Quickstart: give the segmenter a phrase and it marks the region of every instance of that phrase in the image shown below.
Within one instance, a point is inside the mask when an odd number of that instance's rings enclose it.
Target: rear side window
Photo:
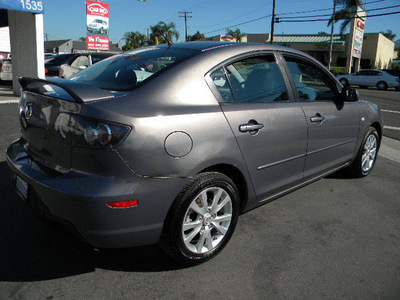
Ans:
[[[212,73],[211,76],[215,85],[226,102],[240,102],[244,103],[255,102],[263,102],[284,101],[288,100],[288,96],[284,80],[273,55],[263,55],[244,59],[233,63]]]
[[[93,85],[103,89],[117,91],[126,91],[134,89],[136,85],[146,80],[162,70],[170,67],[186,59],[195,55],[201,52],[186,49],[159,47],[151,47],[139,49],[105,59],[71,77],[70,80],[78,81]]]

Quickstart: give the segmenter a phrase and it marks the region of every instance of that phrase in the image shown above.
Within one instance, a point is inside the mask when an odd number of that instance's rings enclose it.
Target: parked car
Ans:
[[[11,59],[3,59],[1,67],[0,76],[1,81],[6,84],[11,84],[12,82],[12,63]]]
[[[388,73],[393,76],[395,76],[399,78],[400,78],[400,69],[385,69],[381,70],[384,71]],[[395,88],[398,90],[400,90],[400,85]]]
[[[100,53],[94,52],[92,53],[72,53],[60,54],[56,56],[45,62],[45,72],[46,76],[53,76],[68,77],[82,69],[88,67],[101,60],[115,54],[109,53]],[[61,68],[62,65],[67,65],[72,68],[65,67]]]
[[[337,78],[341,82],[343,86],[356,85],[361,86],[359,87],[366,88],[372,86],[376,87],[380,90],[385,90],[389,87],[393,87],[397,88],[400,84],[399,77],[393,76],[385,71],[379,70],[361,70],[361,71],[348,75],[338,75]]]
[[[106,20],[100,19],[94,19],[92,22],[87,25],[87,31],[91,33],[97,33],[104,34],[108,34],[109,30],[108,22]]]
[[[19,79],[22,86],[19,114],[22,136],[7,148],[7,160],[17,192],[39,215],[72,229],[83,239],[98,248],[122,248],[157,243],[174,259],[188,265],[204,262],[218,254],[231,238],[240,214],[343,168],[356,177],[367,176],[374,167],[382,135],[381,113],[377,105],[358,100],[358,94],[354,89],[344,88],[334,76],[317,61],[300,51],[274,45],[204,42],[162,45],[134,50],[104,60],[66,80],[58,78],[38,79],[24,77]],[[170,63],[141,77],[137,66],[150,66],[167,58]]]

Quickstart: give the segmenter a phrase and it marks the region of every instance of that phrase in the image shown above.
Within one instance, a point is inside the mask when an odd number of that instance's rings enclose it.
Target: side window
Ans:
[[[216,86],[224,101],[225,102],[234,102],[233,96],[227,79],[223,68],[221,68],[210,74],[212,75],[210,75],[213,82],[215,86]]]
[[[265,55],[267,56],[253,57],[238,61],[226,67],[229,80],[234,93],[236,102],[261,102],[284,101],[288,100],[288,96],[285,84],[281,73],[273,55]]]
[[[286,61],[290,72],[294,81],[301,101],[335,100],[336,95],[336,86],[319,68],[304,61],[290,56],[285,56]]]

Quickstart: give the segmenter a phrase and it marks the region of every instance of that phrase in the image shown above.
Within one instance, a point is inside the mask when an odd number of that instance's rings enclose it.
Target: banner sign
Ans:
[[[109,31],[109,4],[95,1],[86,1],[87,27],[87,50],[109,51],[109,39],[108,35]]]
[[[361,57],[361,53],[363,40],[363,31],[356,29],[355,31],[355,35],[353,53],[353,57],[359,58]]]
[[[41,0],[0,0],[0,9],[6,9],[11,10],[24,11],[33,13],[42,14],[44,13],[44,8],[43,1]]]

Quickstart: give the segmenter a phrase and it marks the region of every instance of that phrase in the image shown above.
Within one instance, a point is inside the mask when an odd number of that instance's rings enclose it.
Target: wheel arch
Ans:
[[[380,146],[382,138],[382,128],[381,124],[377,123],[379,122],[375,122],[371,124],[371,127],[375,128],[377,130],[379,138],[378,148],[379,150]]]
[[[218,172],[223,174],[230,178],[234,183],[239,193],[240,209],[242,213],[247,205],[248,199],[248,188],[246,179],[242,172],[236,167],[232,165],[226,164],[217,164],[219,165],[214,165],[202,170],[198,173],[211,172]]]

